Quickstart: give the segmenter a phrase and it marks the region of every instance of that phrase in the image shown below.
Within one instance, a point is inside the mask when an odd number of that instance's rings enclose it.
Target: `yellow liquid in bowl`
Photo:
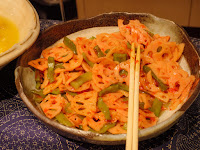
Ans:
[[[19,39],[19,32],[17,27],[13,22],[6,18],[0,16],[0,53],[4,52],[10,48],[15,44],[18,43]]]

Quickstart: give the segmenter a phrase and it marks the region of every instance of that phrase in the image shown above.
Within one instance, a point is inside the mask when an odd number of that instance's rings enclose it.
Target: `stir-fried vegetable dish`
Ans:
[[[65,37],[63,42],[58,43],[52,47],[43,50],[40,58],[31,61],[27,63],[35,69],[35,76],[36,88],[32,92],[35,100],[39,105],[46,116],[51,119],[55,119],[62,124],[68,126],[87,131],[91,131],[99,133],[106,133],[117,134],[126,133],[127,127],[128,108],[129,86],[130,55],[131,49],[131,44],[134,43],[136,47],[140,44],[141,50],[141,64],[139,86],[140,91],[139,96],[139,128],[142,129],[156,125],[163,110],[173,110],[186,99],[194,81],[195,77],[189,74],[181,68],[178,62],[184,49],[184,43],[171,42],[169,36],[161,36],[150,32],[148,28],[137,20],[130,20],[128,24],[123,24],[123,20],[119,19],[118,22],[119,32],[111,33],[102,33],[90,38],[78,37],[73,40]]]

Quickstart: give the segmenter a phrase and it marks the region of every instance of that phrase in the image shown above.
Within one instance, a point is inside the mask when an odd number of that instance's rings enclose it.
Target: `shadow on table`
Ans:
[[[17,60],[14,60],[0,70],[0,79],[1,77],[0,82],[0,100],[7,99],[11,98],[12,97],[18,93],[16,88],[15,83],[14,71],[16,67],[16,64]]]

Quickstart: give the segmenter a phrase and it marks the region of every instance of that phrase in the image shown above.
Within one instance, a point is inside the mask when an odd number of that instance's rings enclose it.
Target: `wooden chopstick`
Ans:
[[[133,129],[132,136],[133,134],[132,150],[134,150],[138,149],[138,125],[139,109],[139,82],[140,66],[140,46],[138,46],[137,51],[136,60],[135,64],[136,62],[135,75],[135,84],[134,99],[133,106],[134,104],[133,115],[134,113],[133,118]]]
[[[137,49],[136,60],[135,59],[135,48],[133,43],[131,49],[130,69],[129,91],[129,95],[128,112],[128,124],[127,133],[126,146],[126,150],[137,150],[138,148],[138,124],[139,106],[139,82],[140,64],[140,47],[139,45]],[[136,63],[136,67],[135,65]]]
[[[128,120],[127,129],[126,146],[126,150],[132,150],[132,142],[133,136],[132,138],[133,128],[133,120],[132,122],[133,116],[133,106],[134,92],[135,88],[134,84],[135,80],[134,81],[135,75],[135,48],[133,43],[131,47],[130,65],[130,71],[129,75],[130,73],[129,86],[129,93],[128,110]]]

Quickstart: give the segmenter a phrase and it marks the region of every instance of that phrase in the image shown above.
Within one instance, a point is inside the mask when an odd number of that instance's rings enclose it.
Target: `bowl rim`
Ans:
[[[124,144],[126,139],[126,134],[120,134],[116,135],[110,134],[103,134],[93,133],[89,131],[84,131],[77,129],[68,127],[61,124],[46,117],[41,115],[41,114],[42,113],[35,109],[25,94],[24,95],[22,84],[21,84],[19,75],[22,70],[22,67],[18,67],[20,66],[19,62],[20,58],[18,60],[17,66],[18,66],[15,71],[15,73],[16,81],[15,79],[16,86],[20,96],[23,100],[26,105],[36,116],[38,118],[41,120],[48,126],[53,130],[62,135],[66,136],[67,135],[63,132],[67,132],[67,134],[71,134],[70,137],[75,139],[81,141],[97,144],[112,145],[120,144]],[[188,106],[188,101],[185,103],[183,105],[170,119],[164,121],[158,125],[149,128],[145,129],[142,130],[144,131],[149,130],[150,135],[151,134],[150,138],[154,137],[169,129],[162,130],[160,133],[159,130],[156,134],[150,133],[151,129],[155,129],[156,126],[160,129],[169,125],[170,127],[178,121],[178,120],[184,113],[198,96],[200,91],[200,82],[198,82],[195,90],[188,100],[190,99],[189,104]],[[117,13],[127,15],[131,15],[135,14],[136,15],[140,15],[149,16],[154,18],[166,20],[166,21],[170,22],[178,27],[184,35],[189,44],[192,46],[196,53],[200,62],[200,53],[192,43],[187,33],[182,27],[170,20],[161,18],[148,13],[139,13],[117,12],[111,12],[109,13],[104,13],[87,19],[86,20],[90,20],[107,15],[112,15]],[[76,22],[81,20],[85,20],[85,19],[75,19],[77,20],[72,20],[60,23],[56,25],[53,25],[40,33],[43,34],[49,31],[50,30],[54,29],[54,27],[58,27],[71,22]],[[142,134],[140,130],[138,135],[143,136],[138,139],[141,140],[145,140],[148,138]],[[198,69],[199,70],[198,75],[199,77],[200,71],[200,65]],[[57,131],[56,128],[59,127],[61,131]],[[72,136],[79,136],[78,138]],[[111,138],[112,140],[109,139]]]
[[[35,20],[35,24],[34,25],[24,39],[15,44],[9,49],[4,52],[0,53],[0,68],[4,67],[7,64],[11,61],[18,57],[19,56],[25,51],[31,47],[31,46],[36,40],[40,32],[40,26],[39,17],[37,12],[33,6],[28,0],[24,0],[24,1],[28,7],[30,7],[31,10],[33,14],[33,18],[31,19]]]

